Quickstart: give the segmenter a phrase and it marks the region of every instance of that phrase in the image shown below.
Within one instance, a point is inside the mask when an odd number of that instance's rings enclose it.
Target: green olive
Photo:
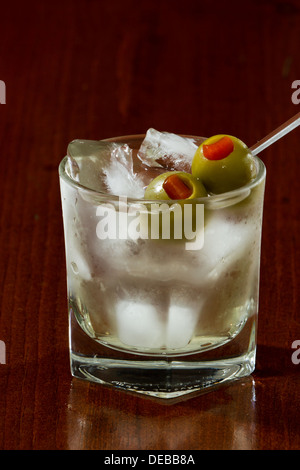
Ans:
[[[208,192],[215,194],[219,194],[239,188],[243,186],[253,179],[256,175],[256,166],[252,155],[247,146],[240,140],[236,137],[220,134],[211,137],[205,140],[198,148],[193,159],[192,166],[192,175],[196,178],[200,179]]]
[[[188,200],[207,196],[207,192],[203,184],[199,180],[188,173],[177,171],[171,171],[162,174],[153,179],[146,189],[144,197],[145,199],[154,200],[170,200],[174,199],[179,200],[181,199]],[[173,178],[175,174],[177,178],[177,182],[182,183],[183,191],[179,188],[173,188],[173,191],[168,190],[168,183],[168,177]],[[185,197],[180,197],[183,193]]]
[[[198,238],[199,232],[199,225],[201,217],[198,211],[198,198],[207,196],[207,192],[202,183],[198,180],[188,173],[177,171],[170,171],[157,176],[147,187],[145,193],[145,199],[167,201],[160,203],[147,203],[149,217],[146,221],[151,232],[157,232],[157,238],[161,241],[176,243],[180,243],[189,241],[186,237],[186,226],[191,228]],[[171,205],[170,201],[175,201]]]

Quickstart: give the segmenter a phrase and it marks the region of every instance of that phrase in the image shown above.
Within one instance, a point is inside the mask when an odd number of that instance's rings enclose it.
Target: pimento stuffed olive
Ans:
[[[207,192],[202,182],[188,173],[177,171],[171,171],[162,174],[152,180],[146,189],[144,197],[151,200],[155,199],[158,200],[174,200],[193,199],[207,196]]]
[[[222,134],[213,136],[205,140],[198,148],[193,159],[192,166],[192,175],[196,178],[200,179],[207,191],[213,194],[219,194],[239,188],[251,181],[256,175],[256,169],[253,157],[249,149],[242,141],[235,137]]]

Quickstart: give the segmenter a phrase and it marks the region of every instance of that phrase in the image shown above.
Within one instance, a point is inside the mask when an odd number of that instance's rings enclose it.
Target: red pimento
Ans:
[[[163,188],[167,194],[171,199],[186,199],[192,195],[193,191],[192,189],[188,187],[182,179],[176,174],[172,175],[171,175],[166,178],[163,184]]]
[[[221,139],[214,143],[207,145],[203,145],[203,153],[204,157],[210,160],[220,160],[226,158],[234,149],[234,144],[232,140],[227,136],[225,136],[221,138]]]

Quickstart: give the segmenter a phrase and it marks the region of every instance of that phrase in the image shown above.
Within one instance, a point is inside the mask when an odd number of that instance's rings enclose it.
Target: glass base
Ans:
[[[254,368],[250,358],[241,363],[226,361],[223,363],[192,363],[176,361],[147,361],[147,363],[136,361],[116,360],[80,357],[73,354],[71,356],[71,366],[72,376],[110,386],[159,398],[167,399],[180,397],[193,392],[207,392],[228,382],[250,375]]]
[[[70,310],[70,356],[71,372],[74,377],[105,385],[162,399],[173,399],[197,392],[197,394],[206,393],[233,381],[250,375],[254,371],[256,350],[255,343],[255,320],[245,326],[240,334],[228,345],[207,352],[182,356],[152,357],[132,354],[112,349],[97,342],[90,337],[83,331],[71,308]],[[243,352],[237,355],[236,349],[240,350],[243,343],[245,347],[247,341],[247,347]]]

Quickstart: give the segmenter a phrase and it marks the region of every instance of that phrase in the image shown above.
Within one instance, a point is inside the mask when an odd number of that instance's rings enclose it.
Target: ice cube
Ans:
[[[103,171],[104,172],[106,185],[110,193],[120,196],[127,196],[125,197],[140,199],[144,197],[144,181],[133,171],[132,150],[126,145],[122,146],[116,146],[112,151],[112,157],[110,163]]]
[[[146,165],[152,167],[163,167],[170,170],[190,171],[193,158],[199,144],[197,146],[195,139],[181,136],[172,133],[164,132],[160,132],[150,127],[147,132],[145,137],[138,152],[139,159]]]
[[[116,306],[117,333],[120,340],[124,343],[133,347],[150,348],[159,348],[163,346],[164,342],[164,326],[158,312],[157,308],[150,303],[137,300],[125,300],[119,300]]]
[[[76,202],[79,198],[77,189],[70,186],[62,179],[60,182],[61,191],[61,195],[63,202],[63,216],[65,235],[67,241],[66,248],[66,252],[68,264],[68,280],[70,284],[73,277],[78,274],[84,279],[90,279],[91,275],[91,266],[89,257],[85,247],[85,233],[82,228],[82,225],[78,216],[78,206]]]
[[[67,152],[68,160],[68,165],[66,169],[70,177],[84,186],[97,191],[102,191],[107,190],[103,178],[103,170],[110,162],[110,157],[112,148],[110,143],[104,143],[100,141],[82,140],[77,139],[71,142],[68,146]]]
[[[180,348],[184,347],[189,343],[192,338],[194,333],[194,329],[198,319],[198,309],[192,307],[181,305],[171,304],[169,310],[166,334],[166,348]]]
[[[235,261],[243,258],[255,240],[256,237],[255,226],[251,221],[247,222],[247,219],[241,221],[227,218],[226,213],[222,212],[218,216],[216,211],[211,218],[207,222],[204,233],[204,245],[200,253],[202,263],[207,275],[207,278],[212,280],[220,277],[229,267]]]
[[[133,171],[133,162],[132,151],[127,144],[109,142],[86,140],[73,140],[68,147],[68,166],[67,170],[70,177],[84,186],[97,191],[108,193],[119,196],[124,196],[132,198],[142,198],[144,194],[144,181]]]
[[[202,307],[206,299],[206,291],[198,288],[194,289],[187,285],[183,286],[174,288],[170,296],[166,330],[166,347],[173,349],[186,347],[193,337],[195,332],[195,328],[198,322]]]
[[[190,342],[193,337],[196,325],[197,325],[202,305],[206,297],[199,298],[198,292],[193,300],[187,298],[186,294],[179,295],[177,292],[171,295],[169,306],[166,308],[162,303],[159,308],[157,302],[153,302],[148,298],[135,300],[131,299],[119,300],[116,305],[116,313],[117,335],[122,342],[133,347],[144,348],[166,348],[170,349],[183,348]]]

